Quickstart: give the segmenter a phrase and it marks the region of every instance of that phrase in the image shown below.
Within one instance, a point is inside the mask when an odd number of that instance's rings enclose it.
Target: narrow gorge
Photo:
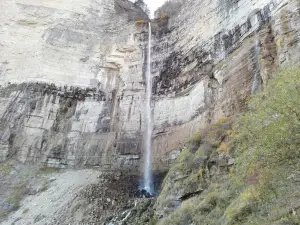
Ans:
[[[134,225],[206,225],[267,224],[281,225],[300,224],[300,157],[299,153],[300,141],[300,0],[170,0],[155,12],[155,18],[150,19],[143,1],[113,0],[43,0],[0,0],[0,220],[0,224],[29,225],[79,224]]]

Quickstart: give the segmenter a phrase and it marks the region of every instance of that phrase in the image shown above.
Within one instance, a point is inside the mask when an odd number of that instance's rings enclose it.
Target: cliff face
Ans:
[[[156,124],[155,155],[159,157],[161,153],[177,148],[194,133],[216,119],[229,116],[239,112],[243,109],[247,97],[252,93],[256,93],[264,87],[277,69],[289,65],[299,66],[299,28],[297,22],[299,18],[297,11],[300,2],[283,0],[275,1],[219,1],[187,1],[177,16],[167,21],[159,20],[156,35],[156,42],[154,47],[153,71],[155,75],[154,90],[156,97],[154,112],[154,120]]]
[[[1,108],[1,161],[12,157],[24,162],[42,163],[51,167],[61,167],[96,166],[110,164],[109,157],[114,158],[114,164],[119,166],[125,161],[136,166],[140,151],[140,139],[142,124],[141,106],[144,96],[143,74],[144,60],[144,43],[135,39],[134,34],[138,33],[133,21],[143,18],[147,18],[143,12],[128,1],[108,1],[104,0],[90,1],[83,1],[42,2],[34,0],[30,1],[1,1],[1,34],[0,38],[1,48]],[[113,157],[118,154],[122,156]]]
[[[139,19],[147,19],[145,15],[131,3],[123,0],[69,1],[54,2],[26,1],[20,0],[12,2],[7,0],[0,3],[1,9],[0,51],[1,55],[0,69],[1,93],[1,137],[0,160],[15,158],[23,162],[40,163],[47,166],[59,168],[89,166],[137,168],[143,155],[142,138],[144,123],[145,68],[147,45],[147,26],[136,24]],[[153,108],[155,128],[153,137],[154,165],[159,168],[174,157],[172,151],[178,148],[200,128],[221,117],[229,116],[240,111],[244,106],[247,96],[260,90],[267,82],[277,68],[290,64],[299,65],[299,2],[280,0],[241,0],[237,1],[205,0],[203,1],[187,1],[178,16],[169,20],[162,18],[153,22],[153,45],[152,72],[154,76],[153,96]]]
[[[153,34],[152,38],[153,112],[154,121],[153,144],[153,169],[159,171],[154,178],[156,187],[161,184],[161,173],[168,170],[157,199],[138,198],[139,165],[143,165],[143,133],[145,125],[144,105],[145,99],[145,73],[147,58],[148,18],[137,6],[126,0],[78,0],[74,1],[2,0],[0,4],[0,212],[0,223],[7,224],[182,224],[299,224],[299,115],[298,110],[299,88],[299,70],[287,70],[286,68],[300,65],[300,48],[299,37],[300,25],[300,0],[187,0],[177,16],[170,18],[164,16],[151,22]],[[234,116],[245,109],[249,95],[264,91],[253,100],[254,107],[242,119],[241,126],[234,127],[237,120]],[[98,166],[100,170],[58,170],[54,168],[77,168]],[[281,68],[286,71],[278,75],[270,85],[270,81]],[[194,136],[200,129],[202,134]]]

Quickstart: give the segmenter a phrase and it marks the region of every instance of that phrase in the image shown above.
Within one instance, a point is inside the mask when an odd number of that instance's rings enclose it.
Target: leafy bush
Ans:
[[[141,20],[137,20],[136,23],[136,25],[142,25],[146,23],[145,20],[139,19]]]
[[[136,0],[134,3],[134,5],[138,6],[139,8],[140,6],[140,10],[141,9],[149,16],[150,15],[150,11],[147,5],[144,1],[145,0]]]
[[[217,150],[219,153],[222,152],[229,152],[229,147],[227,143],[223,142],[222,142],[220,146],[219,146]]]
[[[0,175],[2,175],[6,176],[10,174],[12,168],[12,164],[9,162],[5,162],[7,163],[0,163]]]
[[[194,205],[189,202],[184,202],[180,208],[173,213],[168,217],[164,219],[157,224],[162,225],[166,225],[175,224],[180,225],[191,224],[192,222],[192,217],[194,210]]]
[[[51,174],[56,173],[57,173],[61,170],[57,168],[47,167],[43,167],[39,169],[39,173],[43,175]]]
[[[242,224],[262,224],[262,221],[277,221],[286,220],[291,221],[295,220],[296,216],[290,216],[290,211],[293,211],[295,206],[300,207],[295,198],[300,191],[296,182],[291,178],[300,174],[300,106],[299,102],[300,96],[300,69],[289,69],[279,73],[276,77],[266,88],[263,92],[251,98],[249,102],[249,112],[239,118],[234,127],[235,133],[231,151],[237,157],[236,165],[232,171],[231,176],[231,180],[239,190],[243,190],[240,195],[235,204],[227,209],[227,218],[234,224],[247,217],[247,221]],[[293,223],[284,223],[278,222],[278,224],[295,224]]]
[[[182,190],[188,190],[188,186],[204,187],[202,193],[186,200],[180,205],[165,214],[166,218],[162,219],[159,224],[224,224],[228,225],[241,224],[245,225],[272,224],[276,225],[287,224],[299,224],[300,218],[300,207],[299,200],[300,188],[299,184],[300,172],[300,69],[289,69],[278,73],[274,80],[270,82],[263,92],[250,98],[249,103],[249,111],[244,113],[234,124],[228,119],[221,119],[211,126],[201,132],[201,139],[199,133],[193,137],[170,170],[164,182],[164,187],[158,199],[158,208],[164,208],[164,200],[174,196]],[[224,153],[234,155],[235,163],[231,168],[230,173],[220,170],[216,171],[209,168],[209,163],[213,163]]]
[[[194,143],[198,144],[196,143],[200,143],[201,139],[201,135],[202,134],[199,133],[195,134],[195,135],[191,137],[190,142]]]
[[[160,15],[160,20],[165,20],[169,18],[169,17],[166,13],[162,13],[164,14]]]
[[[250,175],[257,174],[260,184],[267,185],[273,178],[280,179],[277,176],[283,175],[284,169],[299,169],[299,163],[300,153],[299,149],[300,145],[300,73],[300,69],[291,69],[279,73],[276,79],[272,81],[265,91],[253,97],[249,102],[250,112],[241,117],[238,121],[235,126],[237,133],[236,142],[236,146],[234,150],[235,155],[238,156],[238,164],[236,170],[240,174],[241,182],[246,183]]]
[[[8,202],[13,205],[12,210],[16,210],[19,209],[21,200],[22,200],[26,192],[26,183],[22,182],[20,182],[14,186],[14,190],[10,197],[9,196]]]

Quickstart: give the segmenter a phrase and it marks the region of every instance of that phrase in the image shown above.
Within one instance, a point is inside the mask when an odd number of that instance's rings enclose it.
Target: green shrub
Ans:
[[[14,186],[13,192],[8,199],[8,202],[13,205],[13,206],[12,210],[16,210],[19,209],[20,205],[20,203],[26,193],[26,183],[24,182],[20,182]]]
[[[198,133],[193,136],[192,137],[190,140],[190,142],[195,143],[200,143],[201,139],[201,137],[200,133]]]
[[[263,93],[257,95],[250,100],[249,106],[251,111],[240,118],[235,127],[238,133],[235,154],[238,158],[237,170],[242,183],[247,183],[249,178],[253,173],[257,173],[259,185],[270,185],[273,178],[279,179],[278,176],[283,175],[284,167],[294,167],[298,164],[300,156],[299,145],[300,147],[300,106],[299,102],[300,96],[300,69],[293,69],[281,72],[271,83]]]
[[[164,188],[157,201],[162,202],[177,193],[190,187],[195,188],[201,184],[205,190],[199,195],[185,201],[162,220],[160,224],[171,224],[175,225],[184,224],[205,224],[232,225],[241,224],[245,225],[272,224],[276,225],[289,224],[299,224],[300,210],[299,199],[300,187],[298,183],[300,172],[300,69],[289,69],[278,73],[275,79],[271,81],[263,92],[250,98],[249,103],[249,111],[244,113],[232,126],[232,121],[228,119],[221,119],[208,128],[204,130],[199,134],[195,135],[170,170],[164,182]],[[214,163],[218,154],[224,152],[232,155],[235,159],[235,163],[231,168],[230,173],[220,170],[209,171],[207,164]],[[182,177],[176,181],[177,176]]]
[[[206,129],[202,131],[203,141],[204,142],[208,143],[216,148],[220,145],[222,141],[226,139],[231,133],[232,131],[232,126],[231,128],[232,121],[227,118],[221,118],[218,120],[209,127]]]
[[[160,225],[171,225],[169,224],[176,225],[181,225],[190,224],[192,221],[192,216],[194,212],[195,207],[194,206],[191,202],[183,202],[180,208],[179,208],[172,212],[169,216],[158,223]]]
[[[39,173],[44,174],[48,174],[57,173],[61,170],[57,168],[47,167],[42,167],[41,169],[40,167]]]
[[[140,19],[136,21],[136,25],[142,25],[146,23],[145,20],[141,19]]]
[[[149,225],[156,225],[157,223],[157,218],[156,217],[152,217],[149,222]]]
[[[264,221],[278,221],[284,218],[288,218],[288,212],[291,211],[295,204],[295,194],[299,188],[292,180],[288,178],[291,174],[300,174],[300,106],[299,102],[300,96],[300,69],[290,69],[281,72],[270,83],[263,92],[252,97],[249,102],[249,112],[238,119],[234,126],[235,134],[231,146],[231,150],[236,158],[236,165],[233,169],[231,175],[231,181],[237,188],[243,190],[240,196],[226,211],[226,217],[232,221],[241,221],[247,219],[243,224],[260,224]],[[252,193],[248,192],[251,187]],[[252,195],[252,199],[248,197]]]
[[[9,162],[5,162],[7,163],[0,163],[0,174],[4,175],[5,176],[9,175],[11,171],[12,167],[12,164]]]

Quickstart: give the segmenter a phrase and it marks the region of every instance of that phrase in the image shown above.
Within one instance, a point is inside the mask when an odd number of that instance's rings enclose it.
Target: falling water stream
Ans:
[[[259,75],[260,75],[260,65],[259,61],[260,53],[260,43],[258,39],[255,43],[254,50],[254,61],[255,59],[254,68],[254,73],[252,85],[251,92],[251,94],[254,94],[260,91],[260,87],[261,83]]]
[[[151,24],[149,21],[149,29],[148,50],[147,62],[146,81],[146,93],[145,112],[146,130],[144,140],[145,155],[144,174],[143,189],[152,195],[154,192],[151,163],[152,137],[153,124],[152,121],[152,110],[151,106],[152,90],[152,85],[151,64]]]

